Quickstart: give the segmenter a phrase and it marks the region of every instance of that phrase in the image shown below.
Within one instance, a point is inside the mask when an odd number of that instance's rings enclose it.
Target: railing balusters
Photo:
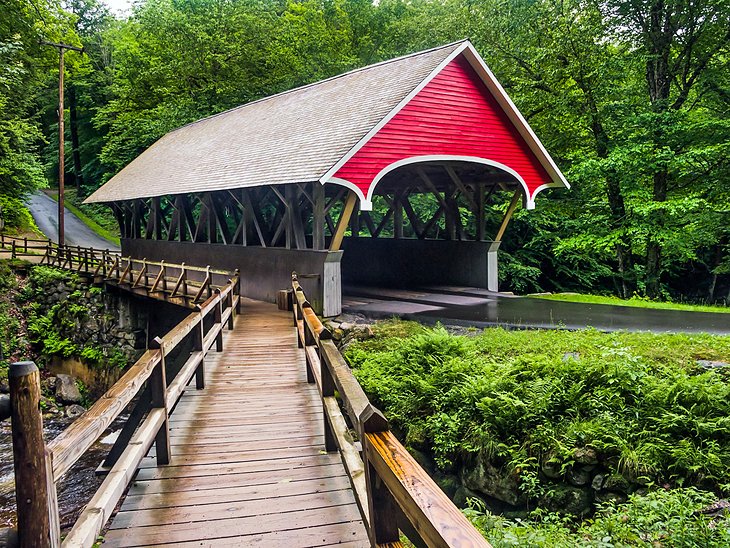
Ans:
[[[165,351],[161,344],[162,340],[157,337],[151,341],[149,345],[151,349],[159,349],[161,356],[160,362],[158,363],[149,379],[151,394],[151,408],[163,408],[165,411],[165,419],[155,438],[155,445],[157,464],[162,465],[169,464],[171,453],[169,435],[169,422],[167,416],[167,389],[165,365]]]
[[[220,296],[220,289],[215,289],[214,293],[217,299],[214,310],[214,323],[219,325],[219,330],[216,336],[216,351],[220,353],[223,349],[223,342],[222,319],[222,300]]]

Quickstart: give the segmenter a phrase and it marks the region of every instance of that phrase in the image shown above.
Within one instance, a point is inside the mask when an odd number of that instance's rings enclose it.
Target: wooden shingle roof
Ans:
[[[464,43],[460,42],[358,69],[320,82],[258,100],[176,129],[162,137],[88,198],[86,202],[108,202],[158,196],[279,184],[317,181],[415,88]]]

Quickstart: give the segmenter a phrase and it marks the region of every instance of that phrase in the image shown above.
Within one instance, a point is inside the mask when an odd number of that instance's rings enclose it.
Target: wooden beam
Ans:
[[[368,211],[361,211],[360,215],[366,227],[367,227],[371,237],[375,237],[376,229],[372,217]]]
[[[262,218],[261,213],[257,208],[255,208],[248,189],[244,189],[242,192],[242,197],[245,207],[250,213],[255,230],[259,239],[260,245],[265,248],[267,245],[268,232]]]
[[[476,228],[476,232],[475,236],[477,241],[484,241],[486,232],[485,229],[486,224],[485,219],[485,197],[484,186],[481,184],[476,184],[475,186],[477,207],[476,205],[476,216],[475,220]]]
[[[497,233],[495,237],[494,241],[501,241],[511,218],[521,198],[521,189],[517,189],[514,194]]]
[[[289,224],[293,239],[293,243],[295,244],[297,249],[305,249],[307,248],[305,235],[299,205],[299,189],[294,185],[286,185],[285,190],[287,198],[287,207],[289,220]]]
[[[405,192],[402,198],[402,205],[405,212],[413,229],[414,233],[419,239],[423,239],[425,236],[423,229],[423,224],[421,220],[415,212],[410,204],[408,195]]]
[[[313,225],[312,229],[313,245],[313,249],[317,250],[321,250],[325,248],[325,186],[315,181],[312,185],[313,207]]]
[[[348,225],[350,217],[355,207],[357,198],[353,191],[349,191],[346,201],[336,227],[335,232],[333,235],[330,247],[330,251],[339,251],[343,240],[345,231]]]
[[[393,237],[396,239],[403,239],[403,216],[402,197],[403,191],[397,191],[394,193],[393,204]]]
[[[179,206],[182,212],[180,229],[184,231],[181,235],[180,241],[184,241],[188,238],[192,241],[194,241],[194,237],[196,230],[196,225],[189,197],[184,195],[179,197]]]

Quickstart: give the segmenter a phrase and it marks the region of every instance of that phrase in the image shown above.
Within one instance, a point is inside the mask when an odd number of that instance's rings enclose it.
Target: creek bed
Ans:
[[[71,528],[80,514],[84,506],[91,498],[103,481],[103,477],[95,475],[95,470],[106,456],[116,438],[115,434],[119,431],[126,420],[126,416],[120,416],[112,425],[57,484],[60,523],[62,531]],[[0,422],[0,528],[15,527],[16,517],[12,444],[10,419]],[[64,417],[44,417],[44,434],[47,443],[58,435],[74,421]]]

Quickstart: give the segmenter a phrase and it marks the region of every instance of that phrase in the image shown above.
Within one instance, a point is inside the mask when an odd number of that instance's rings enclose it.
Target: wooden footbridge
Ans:
[[[265,547],[346,546],[401,546],[402,535],[418,546],[485,547],[489,545],[390,432],[387,420],[369,401],[330,336],[309,305],[295,275],[288,295],[291,312],[281,311],[275,305],[246,299],[238,294],[238,273],[134,260],[95,250],[61,249],[47,244],[42,262],[72,269],[97,281],[188,307],[192,312],[164,337],[154,339],[148,351],[80,418],[51,443],[44,443],[39,408],[39,372],[31,361],[12,365],[9,373],[18,513],[18,543],[22,547],[133,546],[258,546]],[[128,406],[133,411],[104,463],[106,478],[63,540],[59,528],[55,484]],[[173,357],[183,365],[172,371]]]

